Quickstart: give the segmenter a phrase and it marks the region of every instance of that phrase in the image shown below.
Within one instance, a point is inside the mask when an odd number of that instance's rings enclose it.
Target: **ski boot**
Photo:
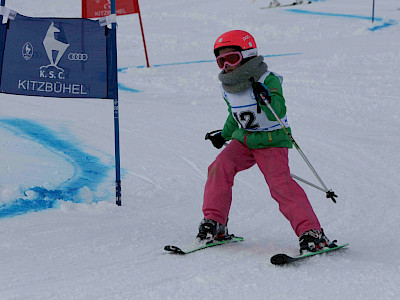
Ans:
[[[292,4],[294,5],[298,5],[303,4],[303,0],[297,0]]]
[[[319,251],[326,247],[331,248],[338,246],[334,243],[338,242],[335,240],[331,242],[329,240],[325,235],[322,228],[321,227],[321,231],[317,230],[310,230],[305,232],[301,235],[299,239],[300,249],[300,254],[304,254],[308,252],[314,252]]]
[[[210,241],[215,240],[219,241],[222,240],[227,239],[231,236],[228,235],[228,229],[226,225],[223,225],[213,220],[209,219],[203,219],[200,224],[199,227],[199,232],[196,238],[197,238],[198,241]]]
[[[275,0],[272,0],[269,5],[269,8],[272,8],[280,6],[280,5],[279,1]]]

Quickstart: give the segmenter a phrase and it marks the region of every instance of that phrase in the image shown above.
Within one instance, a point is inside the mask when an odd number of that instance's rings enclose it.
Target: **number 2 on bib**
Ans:
[[[236,121],[240,124],[241,128],[246,129],[256,129],[260,127],[258,123],[255,123],[256,118],[253,111],[241,111],[239,117],[237,112],[234,112],[233,115]]]

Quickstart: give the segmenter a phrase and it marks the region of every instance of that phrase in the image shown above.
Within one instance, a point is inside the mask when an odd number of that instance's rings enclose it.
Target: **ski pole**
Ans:
[[[285,126],[268,101],[267,97],[271,98],[268,92],[264,95],[264,93],[256,93],[254,85],[256,83],[252,77],[250,80],[252,83],[253,90],[257,101],[259,101],[258,96],[259,98],[260,96],[264,103],[269,109],[272,113],[277,121],[279,123],[286,134],[290,139],[295,147],[298,151],[301,156],[311,170],[322,186],[327,198],[330,198],[335,204],[337,199],[333,198],[338,196],[334,193],[334,191],[328,189],[325,184],[320,177],[303,152],[299,146]]]
[[[292,178],[302,182],[315,188],[324,192],[326,192],[326,190],[306,180],[302,178],[297,176],[294,174],[290,173],[290,174]]]
[[[304,179],[292,173],[290,173],[290,175],[292,178],[302,182],[315,188],[324,192],[326,192],[326,190]],[[221,132],[222,132],[222,129],[218,129],[220,130],[215,130],[210,132],[206,134],[205,139],[206,140],[210,139],[210,137],[214,134]],[[227,143],[223,144],[225,145],[225,146],[229,144]]]

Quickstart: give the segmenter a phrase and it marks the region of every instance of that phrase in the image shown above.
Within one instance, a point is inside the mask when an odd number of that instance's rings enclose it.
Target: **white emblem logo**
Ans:
[[[69,46],[69,44],[61,42],[56,39],[55,34],[56,33],[60,32],[60,29],[56,28],[54,24],[54,22],[52,22],[48,29],[48,30],[45,37],[43,41],[43,44],[50,62],[50,66],[58,67],[57,66],[58,62],[59,62],[66,50]],[[55,58],[53,56],[53,51],[57,51],[57,54]]]
[[[111,10],[111,0],[107,0],[107,4],[104,4],[104,9],[107,10]]]
[[[22,51],[22,55],[25,60],[30,60],[32,58],[33,54],[33,47],[31,43],[30,42],[26,42],[23,46]]]

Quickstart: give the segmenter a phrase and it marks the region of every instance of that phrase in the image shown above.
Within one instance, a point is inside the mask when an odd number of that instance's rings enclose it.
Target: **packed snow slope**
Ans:
[[[308,299],[317,297],[325,299],[396,299],[400,298],[399,180],[400,158],[398,151],[400,144],[400,24],[399,0],[376,1],[375,22],[370,21],[372,1],[358,0],[336,0],[318,1],[289,10],[283,8],[259,9],[269,4],[268,0],[245,1],[237,0],[149,0],[139,2],[151,68],[146,68],[138,15],[118,16],[118,45],[122,183],[122,207],[114,205],[114,138],[112,101],[102,100],[57,99],[0,95],[0,281],[0,299]],[[205,133],[222,127],[227,115],[227,107],[220,95],[218,77],[219,69],[213,61],[212,47],[219,34],[232,29],[244,29],[253,35],[270,69],[284,77],[283,87],[294,137],[328,187],[340,195],[335,205],[321,191],[302,184],[329,238],[351,243],[348,249],[333,254],[311,258],[306,262],[285,267],[271,266],[268,258],[277,253],[297,254],[298,240],[272,198],[259,170],[255,167],[236,175],[229,225],[230,232],[245,238],[244,242],[205,250],[186,256],[171,255],[162,250],[166,244],[185,244],[195,237],[202,214],[202,197],[208,166],[220,151],[204,140]],[[42,0],[28,1],[14,0],[6,3],[8,7],[26,16],[80,17],[80,0]],[[318,184],[298,153],[294,149],[290,151],[291,172]]]

